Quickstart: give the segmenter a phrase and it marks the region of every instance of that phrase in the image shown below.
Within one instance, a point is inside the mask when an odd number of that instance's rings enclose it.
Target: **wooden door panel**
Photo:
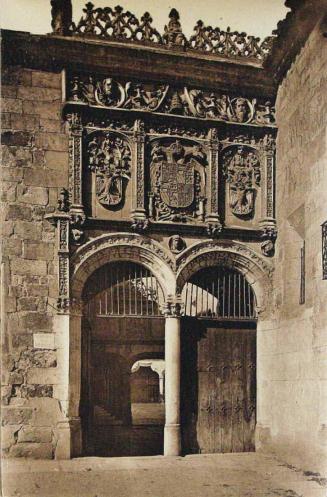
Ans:
[[[200,333],[195,340],[194,326],[193,333],[187,334],[186,329],[182,336],[184,341],[191,340],[183,349],[187,354],[182,355],[182,372],[184,364],[188,372],[188,379],[193,378],[192,386],[190,381],[182,383],[182,417],[184,426],[184,452],[188,452],[187,444],[189,439],[193,438],[193,444],[189,451],[194,453],[194,447],[198,447],[197,451],[204,453],[227,452],[238,452],[254,450],[254,433],[256,417],[255,407],[256,395],[256,336],[255,329],[246,329],[224,328],[211,324],[204,329],[204,322]],[[187,436],[189,429],[193,430],[192,437]],[[189,360],[186,366],[187,357],[192,357],[192,364]],[[185,412],[185,408],[192,414],[192,418]],[[192,375],[191,367],[196,369]],[[192,354],[191,347],[196,349]],[[196,427],[194,431],[194,418]],[[188,399],[184,404],[183,399]],[[196,444],[194,438],[196,434]]]

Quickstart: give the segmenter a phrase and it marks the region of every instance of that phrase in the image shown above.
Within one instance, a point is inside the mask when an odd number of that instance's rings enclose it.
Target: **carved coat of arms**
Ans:
[[[167,220],[181,222],[194,219],[203,220],[204,215],[205,185],[205,173],[206,155],[199,145],[193,145],[189,147],[183,146],[179,139],[167,145],[163,145],[156,141],[152,146],[151,155],[152,160],[150,168],[151,192],[150,191],[149,216],[157,220]]]
[[[259,160],[255,152],[250,148],[239,146],[236,150],[233,148],[226,153],[224,157],[224,171],[227,183],[229,183],[229,205],[234,215],[241,217],[245,217],[253,214],[255,205],[255,195],[256,189],[260,184],[261,179],[260,164]]]
[[[95,173],[96,177],[96,193],[99,203],[108,207],[114,207],[119,205],[123,199],[124,187],[130,176],[131,154],[129,146],[123,138],[109,133],[101,133],[93,137],[89,142],[87,150],[88,160],[88,166],[91,171]]]
[[[160,181],[161,185],[160,190],[161,199],[170,207],[177,208],[185,208],[190,206],[194,199],[194,165],[190,163],[186,165],[170,162],[161,162],[161,174]]]

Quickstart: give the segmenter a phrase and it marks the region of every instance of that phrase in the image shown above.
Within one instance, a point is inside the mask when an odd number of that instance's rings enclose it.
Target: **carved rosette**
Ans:
[[[110,208],[118,206],[123,202],[126,187],[131,175],[131,150],[128,141],[118,133],[98,131],[90,135],[87,147],[87,167],[95,176],[95,182],[96,196],[99,203],[105,207]]]
[[[207,155],[203,147],[198,143],[186,140],[163,138],[164,139],[153,140],[150,145],[150,158],[149,173],[150,181],[149,204],[149,218],[157,221],[190,222],[203,222],[205,214],[206,180]]]
[[[250,147],[241,145],[229,147],[223,151],[223,169],[226,181],[229,185],[228,193],[229,197],[229,206],[233,214],[238,217],[247,219],[254,216],[256,194],[261,182],[261,165],[256,150]]]

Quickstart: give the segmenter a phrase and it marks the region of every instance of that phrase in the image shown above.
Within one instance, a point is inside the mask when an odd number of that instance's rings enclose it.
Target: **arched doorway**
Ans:
[[[193,274],[185,284],[182,291],[182,298],[185,304],[185,316],[183,320],[181,351],[181,420],[183,453],[243,452],[255,450],[254,440],[256,417],[256,309],[255,295],[250,284],[238,270],[222,265],[201,268]]]
[[[164,301],[163,291],[158,281],[150,270],[139,264],[128,261],[117,261],[105,264],[92,273],[85,285],[83,294],[86,310],[82,326],[82,382],[80,412],[82,424],[84,454],[102,456],[154,455],[163,453],[163,441],[164,415],[160,422],[149,419],[147,423],[134,422],[132,403],[133,386],[131,380],[133,365],[143,357],[164,360],[164,319],[161,312]]]

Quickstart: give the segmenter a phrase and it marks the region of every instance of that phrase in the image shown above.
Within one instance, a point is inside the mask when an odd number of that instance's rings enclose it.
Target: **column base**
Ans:
[[[177,456],[181,454],[181,445],[180,424],[172,424],[170,425],[165,425],[164,432],[164,456]]]
[[[72,418],[58,423],[57,428],[57,443],[55,453],[55,459],[60,460],[70,459],[74,457],[80,456],[82,451],[82,439],[80,418]]]

